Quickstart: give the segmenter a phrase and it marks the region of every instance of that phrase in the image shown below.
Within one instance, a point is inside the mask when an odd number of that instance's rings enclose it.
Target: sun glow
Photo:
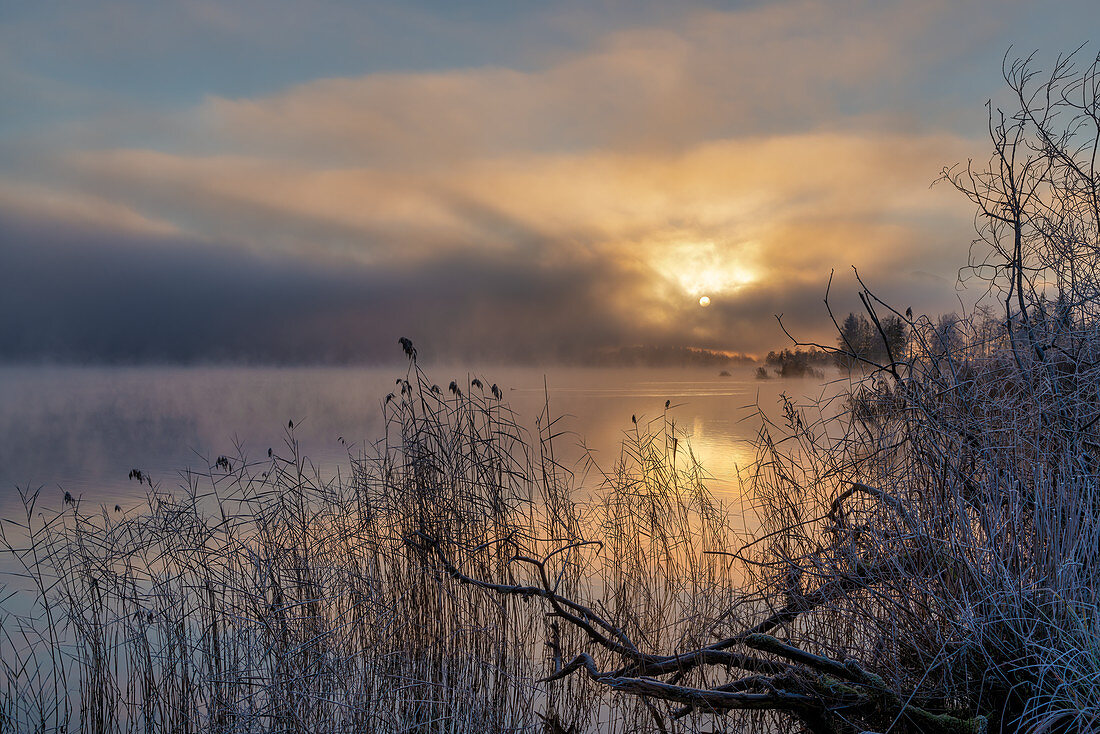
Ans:
[[[697,299],[702,307],[709,306],[714,296],[733,292],[757,280],[757,275],[750,264],[754,258],[755,243],[720,244],[710,240],[700,241],[680,241],[663,244],[656,248],[652,263],[656,270],[689,297]]]

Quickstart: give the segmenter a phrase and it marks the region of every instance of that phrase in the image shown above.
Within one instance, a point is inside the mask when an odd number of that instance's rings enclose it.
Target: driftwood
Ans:
[[[668,713],[674,719],[696,712],[720,715],[736,710],[766,710],[786,713],[814,734],[853,734],[868,731],[865,726],[856,727],[853,722],[881,722],[884,729],[903,721],[914,731],[951,734],[984,734],[989,727],[985,716],[964,717],[930,711],[910,700],[903,700],[876,675],[854,660],[836,660],[803,650],[768,633],[841,596],[884,580],[896,563],[860,565],[848,576],[791,599],[788,604],[737,634],[703,647],[672,654],[660,654],[641,650],[626,633],[591,608],[557,593],[546,568],[548,558],[514,557],[513,561],[534,567],[541,585],[500,584],[474,578],[455,566],[437,540],[418,531],[407,541],[459,583],[499,594],[544,599],[551,607],[551,615],[581,629],[592,643],[617,657],[622,664],[613,670],[600,670],[591,654],[583,651],[564,664],[557,639],[550,640],[556,670],[538,682],[545,683],[583,672],[596,683],[618,692],[681,705]],[[710,689],[680,684],[687,674],[700,666],[718,666],[747,673],[742,677]],[[665,732],[664,717],[651,705],[658,729]],[[854,491],[882,494],[861,484]]]

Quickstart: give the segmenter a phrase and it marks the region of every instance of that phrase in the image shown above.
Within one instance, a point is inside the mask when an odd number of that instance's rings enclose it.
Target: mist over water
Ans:
[[[361,368],[199,367],[7,367],[0,367],[0,516],[9,516],[19,508],[18,489],[41,489],[44,504],[56,506],[66,490],[86,504],[131,505],[144,500],[148,488],[128,479],[130,469],[141,469],[165,492],[181,485],[183,469],[203,471],[221,455],[265,459],[268,449],[283,450],[289,420],[304,452],[325,476],[347,470],[349,449],[355,455],[384,436],[381,402],[405,373],[402,367]],[[781,391],[797,398],[817,395],[821,389],[816,380],[755,381],[752,368],[735,369],[729,378],[712,369],[488,368],[472,371],[464,367],[428,366],[428,376],[444,388],[453,379],[463,386],[474,377],[498,386],[523,425],[535,436],[535,419],[544,406],[548,385],[551,416],[563,416],[555,428],[569,432],[554,443],[559,462],[590,472],[588,485],[596,483],[592,467],[582,461],[584,443],[600,469],[611,470],[633,415],[643,431],[650,420],[657,431],[665,414],[665,400],[672,402],[667,415],[713,479],[709,485],[718,495],[737,495],[736,469],[752,462],[751,439],[756,436],[760,420],[751,417],[756,403],[772,413]]]

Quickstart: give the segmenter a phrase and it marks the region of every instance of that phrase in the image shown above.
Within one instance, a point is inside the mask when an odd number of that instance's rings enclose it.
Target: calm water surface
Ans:
[[[340,437],[354,448],[370,444],[382,435],[381,400],[405,370],[395,368],[155,367],[0,367],[0,515],[9,516],[19,508],[18,489],[42,489],[43,500],[55,506],[67,490],[86,503],[131,504],[144,500],[144,489],[127,478],[131,468],[143,469],[165,490],[177,486],[186,467],[203,470],[220,454],[235,455],[238,444],[248,457],[265,458],[268,447],[281,447],[287,422],[293,419],[303,451],[328,474],[348,465],[348,452]],[[477,370],[428,365],[427,373],[441,385],[475,376],[500,386],[506,399],[532,432],[548,384],[552,414],[565,416],[561,424],[572,433],[557,444],[570,463],[581,458],[581,439],[601,466],[610,468],[633,415],[642,423],[661,417],[666,399],[673,403],[669,414],[713,479],[710,486],[719,494],[737,495],[736,470],[752,461],[751,441],[760,424],[751,417],[756,402],[771,412],[783,390],[797,399],[822,392],[817,380],[758,381],[750,368],[734,369],[732,377],[720,377],[717,370],[684,369],[508,368]]]

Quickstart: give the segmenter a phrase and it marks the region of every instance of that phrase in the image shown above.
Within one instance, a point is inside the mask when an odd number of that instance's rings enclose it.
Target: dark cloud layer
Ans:
[[[198,242],[103,232],[93,233],[6,215],[0,221],[0,341],[6,360],[44,359],[117,362],[242,360],[304,363],[388,360],[398,354],[397,337],[411,336],[427,354],[517,360],[553,357],[575,360],[598,346],[642,337],[626,326],[598,318],[603,289],[615,286],[608,274],[563,267],[532,270],[527,263],[503,258],[457,257],[414,268],[384,270],[346,263],[310,264],[300,259],[266,256]]]

